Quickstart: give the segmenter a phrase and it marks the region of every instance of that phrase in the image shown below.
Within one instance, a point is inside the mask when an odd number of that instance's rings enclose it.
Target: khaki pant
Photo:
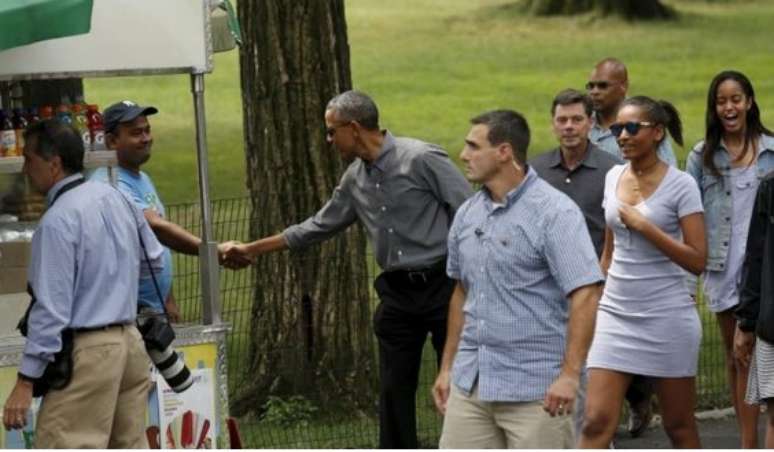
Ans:
[[[463,393],[452,384],[439,447],[443,449],[503,449],[508,448],[549,449],[572,448],[574,443],[573,438],[572,415],[567,415],[552,417],[543,410],[542,401],[526,402],[483,402],[478,399],[478,388],[469,396]]]
[[[148,392],[150,387],[149,370],[150,363],[140,335],[134,325],[110,327],[104,330],[76,333],[74,340],[72,380],[66,388],[49,392],[43,399],[35,430],[34,448],[57,448],[147,448],[144,433]]]

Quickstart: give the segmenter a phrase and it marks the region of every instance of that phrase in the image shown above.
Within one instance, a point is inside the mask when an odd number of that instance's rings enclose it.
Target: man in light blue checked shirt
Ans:
[[[529,128],[523,116],[510,110],[495,110],[474,118],[461,155],[469,180],[483,184],[482,189],[460,207],[449,232],[447,273],[457,283],[450,303],[448,333],[441,368],[433,389],[436,406],[445,416],[440,448],[573,448],[572,409],[578,388],[580,375],[593,334],[602,273],[580,209],[571,199],[545,182],[525,163],[529,141]]]

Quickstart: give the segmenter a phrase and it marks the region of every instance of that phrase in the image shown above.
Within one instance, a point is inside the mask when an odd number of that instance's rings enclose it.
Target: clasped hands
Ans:
[[[248,252],[247,246],[245,244],[238,241],[229,241],[218,244],[218,258],[220,265],[232,270],[241,269],[253,263],[254,261],[254,256]]]

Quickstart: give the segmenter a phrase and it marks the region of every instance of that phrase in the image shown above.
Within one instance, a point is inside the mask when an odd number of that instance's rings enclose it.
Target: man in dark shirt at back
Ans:
[[[553,130],[559,142],[559,147],[535,157],[529,162],[541,178],[573,199],[583,212],[597,255],[600,256],[604,245],[605,223],[602,205],[606,172],[615,165],[625,163],[619,158],[601,150],[588,139],[588,133],[592,124],[592,105],[588,96],[576,90],[569,89],[561,92],[554,99],[551,110]]]
[[[555,188],[568,195],[580,208],[583,213],[597,256],[601,256],[605,238],[605,222],[602,204],[604,193],[605,176],[609,169],[618,164],[622,164],[623,160],[600,149],[589,140],[588,135],[593,123],[591,99],[584,93],[571,89],[561,91],[554,99],[551,108],[553,131],[559,142],[559,147],[532,158],[529,163],[535,169],[539,176]],[[581,383],[574,414],[575,432],[577,437],[582,425],[585,399],[585,377]]]

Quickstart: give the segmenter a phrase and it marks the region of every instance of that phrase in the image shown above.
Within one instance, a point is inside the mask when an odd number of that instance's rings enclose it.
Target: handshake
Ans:
[[[218,244],[218,258],[220,265],[233,270],[241,269],[254,263],[255,257],[250,251],[247,244],[237,241],[229,241]]]

